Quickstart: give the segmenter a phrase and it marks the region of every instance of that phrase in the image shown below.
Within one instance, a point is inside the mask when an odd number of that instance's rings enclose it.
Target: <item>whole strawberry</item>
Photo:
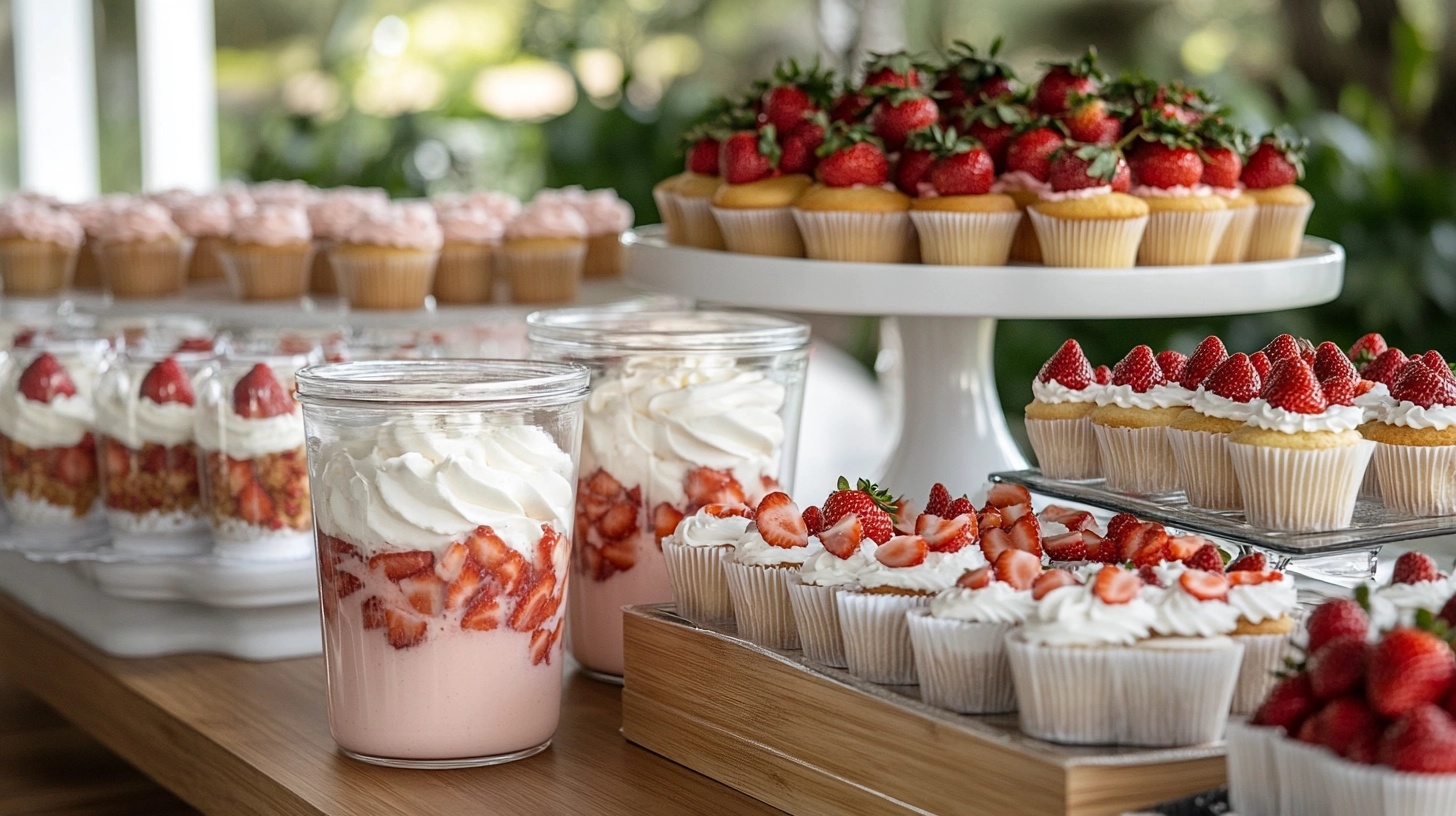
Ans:
[[[1398,402],[1409,402],[1424,408],[1428,408],[1438,405],[1456,405],[1456,384],[1446,377],[1442,376],[1422,361],[1411,361],[1403,365],[1390,388],[1390,397]]]
[[[890,53],[873,53],[864,68],[865,76],[863,86],[867,89],[876,87],[917,88],[921,86],[921,64],[911,55],[903,51]]]
[[[1254,724],[1283,728],[1291,736],[1297,732],[1305,719],[1318,709],[1318,702],[1312,691],[1308,675],[1302,673],[1289,676],[1276,683],[1251,719]]]
[[[1409,360],[1403,351],[1397,348],[1389,348],[1375,356],[1372,360],[1362,366],[1360,372],[1362,378],[1373,382],[1382,383],[1388,387],[1393,385],[1400,372]]]
[[[1299,414],[1318,414],[1327,409],[1328,403],[1322,388],[1311,367],[1300,359],[1289,359],[1275,364],[1260,395],[1270,406]]]
[[[1042,125],[1030,125],[1011,140],[1007,147],[1005,166],[1005,172],[1023,172],[1044,183],[1049,179],[1052,156],[1066,144],[1065,136],[1050,126]]]
[[[1167,380],[1150,347],[1143,345],[1138,345],[1128,352],[1112,369],[1112,385],[1129,385],[1135,392],[1145,393],[1154,387],[1167,384]]]
[[[990,155],[998,171],[1005,171],[1007,154],[1018,127],[1027,121],[1028,115],[1024,107],[1005,99],[996,99],[976,107],[964,110],[959,117],[961,130],[967,135],[980,142]]]
[[[1048,179],[1054,191],[1059,192],[1107,186],[1117,189],[1120,176],[1128,175],[1128,167],[1119,150],[1095,145],[1078,145],[1069,142],[1052,160]]]
[[[1286,126],[1282,126],[1262,138],[1246,161],[1240,179],[1248,189],[1267,189],[1295,184],[1303,175],[1303,164],[1307,141]]]
[[[881,143],[862,126],[847,127],[836,125],[818,150],[821,156],[817,171],[818,180],[828,187],[879,186],[889,182],[889,163]]]
[[[1380,741],[1378,752],[1380,762],[1402,772],[1428,774],[1456,774],[1456,720],[1435,705],[1423,705],[1415,708],[1387,728]]]
[[[1068,338],[1055,354],[1046,361],[1040,369],[1036,377],[1037,381],[1046,383],[1054,381],[1070,389],[1083,390],[1093,383],[1094,372],[1084,352],[1076,340]]]
[[[1367,636],[1370,624],[1367,612],[1354,600],[1346,598],[1326,601],[1313,611],[1306,623],[1307,637],[1306,653],[1313,653],[1326,643],[1340,636],[1351,635],[1363,639]]]
[[[817,151],[824,141],[826,120],[822,113],[800,125],[781,139],[781,156],[779,164],[779,173],[812,175],[818,163]]]
[[[937,151],[937,159],[929,172],[929,181],[940,196],[983,195],[989,192],[995,180],[995,169],[993,160],[983,146],[971,139],[957,138],[954,129],[946,132]]]
[[[1367,699],[1376,711],[1387,717],[1401,717],[1424,705],[1439,703],[1445,700],[1456,677],[1456,657],[1447,643],[1432,633],[1414,628],[1398,628],[1388,632],[1371,648],[1366,679]]]
[[[685,167],[686,172],[709,176],[718,176],[720,172],[719,165],[720,141],[705,130],[694,130],[685,138],[688,144],[686,152]]]
[[[1228,357],[1227,349],[1218,336],[1209,336],[1203,340],[1188,359],[1178,380],[1180,385],[1191,390],[1195,389],[1205,381]]]
[[[936,135],[937,127],[916,132],[908,139],[905,147],[901,152],[894,168],[894,183],[899,190],[909,196],[918,197],[924,184],[929,185],[928,175],[936,160],[935,146],[937,139]]]
[[[1135,184],[1166,189],[1178,187],[1191,187],[1199,183],[1204,171],[1204,162],[1194,148],[1184,146],[1171,146],[1165,143],[1145,141],[1140,143],[1128,157]]]
[[[955,108],[965,105],[974,105],[1008,96],[1015,92],[1015,74],[1005,63],[995,60],[1003,43],[999,37],[992,42],[987,56],[981,56],[975,47],[961,41],[954,42],[949,52],[947,64],[937,79],[933,89],[944,95],[945,106]]]
[[[768,89],[764,92],[759,119],[761,123],[774,126],[779,133],[787,136],[806,123],[828,104],[833,86],[833,74],[822,70],[817,61],[807,69],[801,69],[796,60],[790,59],[776,67]]]
[[[859,518],[864,536],[882,544],[894,535],[891,512],[896,506],[895,499],[882,489],[865,479],[860,479],[853,488],[845,477],[839,477],[837,491],[830,495],[822,507],[825,525],[833,526],[847,514],[853,514]]]
[[[1060,114],[1067,110],[1073,95],[1090,96],[1095,92],[1105,77],[1096,65],[1097,57],[1095,48],[1090,48],[1083,56],[1075,61],[1050,65],[1048,70],[1037,85],[1034,97],[1034,105],[1039,112],[1051,115]]]
[[[1349,349],[1347,355],[1353,364],[1358,368],[1362,368],[1389,349],[1387,342],[1379,333],[1372,332],[1362,335]]]
[[[1110,146],[1118,142],[1122,135],[1122,116],[1124,112],[1111,106],[1104,100],[1095,96],[1083,97],[1074,95],[1068,109],[1059,116],[1071,139],[1082,143]]]
[[[770,125],[756,131],[737,131],[722,142],[719,161],[720,174],[728,184],[742,184],[766,179],[776,174],[782,152],[776,140],[776,130]]]
[[[892,152],[900,150],[912,133],[927,128],[938,123],[940,116],[939,105],[926,93],[914,87],[894,90],[884,94],[871,113],[870,122],[873,131],[883,142],[886,149]]]

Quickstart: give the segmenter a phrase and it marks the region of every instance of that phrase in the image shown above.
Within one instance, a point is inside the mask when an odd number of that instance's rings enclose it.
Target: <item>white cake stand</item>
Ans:
[[[1343,283],[1344,250],[1325,239],[1306,238],[1300,257],[1285,261],[1182,267],[1138,267],[1127,269],[1087,269],[1032,266],[978,267],[850,263],[756,256],[668,245],[661,226],[649,226],[627,234],[626,281],[642,289],[744,307],[787,311],[897,318],[902,343],[905,402],[900,440],[881,481],[902,495],[923,496],[936,481],[973,490],[991,472],[1026,468],[1027,462],[1008,431],[994,381],[993,356],[996,319],[1103,319],[1242,314],[1278,311],[1326,303],[1338,296]]]

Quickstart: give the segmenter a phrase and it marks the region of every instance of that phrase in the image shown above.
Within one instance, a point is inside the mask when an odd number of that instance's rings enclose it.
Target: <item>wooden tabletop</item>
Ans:
[[[323,666],[320,658],[260,663],[208,656],[183,656],[138,660],[116,659],[103,655],[6,596],[0,594],[0,672],[189,804],[207,813],[330,814],[467,813],[516,814],[620,814],[716,813],[724,815],[778,813],[768,806],[627,742],[620,736],[621,690],[573,672],[567,675],[561,724],[551,749],[529,759],[497,767],[449,771],[409,771],[378,767],[350,760],[338,753],[327,729]],[[129,812],[177,812],[160,799],[155,809],[140,805]],[[50,749],[57,762],[70,762],[74,751]],[[48,750],[45,741],[27,740],[37,757]],[[89,773],[84,763],[73,769],[77,783]]]

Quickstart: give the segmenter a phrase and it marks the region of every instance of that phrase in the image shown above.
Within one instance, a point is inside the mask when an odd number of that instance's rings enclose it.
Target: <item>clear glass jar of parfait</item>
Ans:
[[[592,391],[585,408],[570,601],[570,646],[573,656],[592,673],[609,678],[623,674],[622,606],[670,601],[673,597],[660,541],[684,518],[711,504],[755,506],[767,492],[791,488],[807,363],[808,325],[784,317],[733,311],[628,311],[604,309],[565,309],[533,313],[526,319],[533,357],[580,363],[592,369]]]
[[[357,759],[402,767],[449,768],[499,763],[532,755],[548,746],[559,720],[563,672],[561,645],[582,410],[590,375],[578,365],[493,360],[378,360],[320,365],[303,370],[297,378],[307,432],[317,536],[330,726],[338,746]]]
[[[220,557],[244,560],[289,560],[311,556],[314,547],[302,412],[295,396],[295,374],[302,368],[320,361],[321,353],[317,346],[280,351],[276,342],[224,343],[221,355],[197,376],[195,437],[202,479],[202,499],[212,532],[214,553]]]
[[[194,554],[206,552],[212,544],[207,515],[203,510],[196,438],[197,406],[194,378],[217,357],[212,350],[160,350],[139,342],[121,352],[102,374],[96,388],[95,405],[102,496],[114,546],[119,550],[152,554]]]

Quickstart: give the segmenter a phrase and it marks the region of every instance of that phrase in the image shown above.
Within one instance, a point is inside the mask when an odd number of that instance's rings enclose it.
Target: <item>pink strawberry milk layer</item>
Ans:
[[[532,751],[548,742],[558,723],[562,675],[562,617],[572,500],[572,460],[545,431],[530,425],[488,425],[466,415],[451,419],[406,417],[323,444],[315,493],[331,730],[342,749],[365,758],[411,761],[481,760]]]

